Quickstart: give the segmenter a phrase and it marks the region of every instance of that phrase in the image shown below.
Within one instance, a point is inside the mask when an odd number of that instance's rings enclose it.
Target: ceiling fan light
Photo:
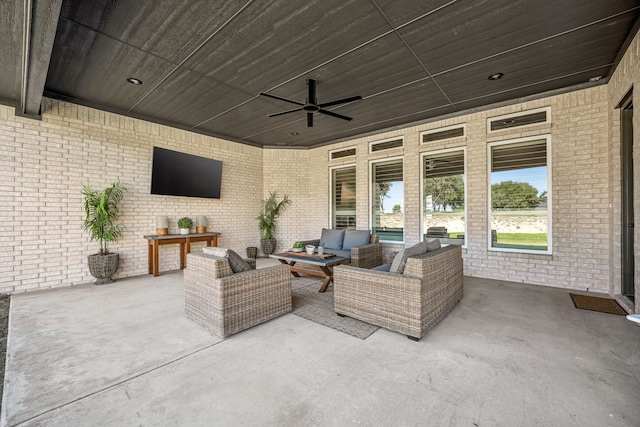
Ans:
[[[142,81],[139,79],[132,77],[130,77],[126,79],[130,84],[137,85],[142,85]]]

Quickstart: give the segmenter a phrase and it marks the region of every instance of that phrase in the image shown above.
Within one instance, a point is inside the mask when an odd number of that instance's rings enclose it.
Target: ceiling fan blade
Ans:
[[[347,103],[359,100],[363,99],[362,98],[361,96],[353,96],[355,97],[346,98],[329,102],[318,105],[320,108]]]
[[[303,110],[303,108],[297,108],[299,109],[294,109],[281,112],[273,114],[268,115],[268,117],[274,117],[286,114]]]
[[[352,120],[352,118],[329,111],[328,110],[320,109],[318,112],[322,114],[328,115],[334,117],[345,120],[350,121]]]
[[[308,91],[308,96],[307,103],[313,104],[317,104],[316,93],[317,81],[318,80],[314,79],[309,78],[311,79],[307,79],[307,84],[309,88]]]
[[[273,95],[265,93],[260,93],[260,95],[287,102],[302,106],[305,104],[295,101],[291,100]]]
[[[313,127],[313,113],[309,112],[307,114],[307,126],[309,127]]]

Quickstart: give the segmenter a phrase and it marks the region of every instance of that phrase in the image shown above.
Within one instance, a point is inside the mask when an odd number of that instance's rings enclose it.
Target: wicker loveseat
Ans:
[[[315,246],[324,245],[325,252],[331,253],[351,259],[348,265],[363,268],[371,268],[382,264],[382,246],[379,242],[379,234],[372,234],[367,230],[340,230],[322,229],[322,235],[320,239],[306,240],[300,241],[304,245],[311,245]],[[356,246],[351,246],[350,242],[358,241],[356,240],[361,239],[360,245]],[[333,241],[335,245],[327,244],[328,241]],[[341,232],[343,237],[335,235]],[[365,236],[365,242],[362,242],[362,236]]]
[[[402,274],[344,266],[337,266],[334,270],[334,300],[336,313],[352,317],[388,329],[402,333],[415,340],[419,340],[430,328],[434,326],[459,302],[463,295],[463,272],[461,246],[450,245],[420,255],[408,257]]]
[[[194,252],[187,255],[187,266],[184,271],[185,303],[185,312],[187,317],[212,333],[223,338],[292,311],[292,302],[289,265],[280,265],[262,269],[233,273],[228,259],[218,257],[200,252]]]

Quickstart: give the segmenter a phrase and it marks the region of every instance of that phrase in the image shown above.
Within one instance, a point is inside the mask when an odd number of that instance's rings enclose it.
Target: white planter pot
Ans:
[[[179,231],[180,229],[180,234],[185,235],[190,233],[190,229],[188,228],[180,228]]]

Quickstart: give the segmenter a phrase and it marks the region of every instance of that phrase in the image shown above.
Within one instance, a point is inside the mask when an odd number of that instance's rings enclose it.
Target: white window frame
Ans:
[[[402,150],[404,147],[404,135],[400,136],[392,137],[380,140],[372,141],[368,144],[368,150],[369,154],[373,154],[374,155],[383,153],[396,150]],[[394,141],[395,140],[401,140],[403,144],[399,147],[396,147],[378,151],[373,151],[373,146],[382,143],[390,141]]]
[[[382,163],[397,160],[402,160],[403,176],[403,235],[401,241],[385,240],[380,235],[380,242],[385,242],[389,244],[404,244],[406,236],[405,217],[405,208],[404,204],[406,200],[405,195],[404,183],[405,175],[405,167],[404,156],[394,156],[392,157],[388,157],[377,159],[369,160],[368,173],[369,197],[368,209],[369,211],[369,222],[370,228],[373,233],[373,214],[372,210],[373,204],[373,191],[374,193],[373,184],[373,165],[377,163]]]
[[[336,162],[344,160],[350,161],[354,161],[353,160],[357,153],[357,148],[354,144],[354,146],[350,146],[337,149],[329,150],[328,153],[328,160],[331,162]],[[346,151],[351,149],[356,150],[356,151],[353,155],[345,156],[335,159],[332,158],[332,154],[336,152]]]
[[[486,128],[487,130],[487,134],[493,134],[501,132],[507,132],[516,130],[530,128],[528,127],[539,125],[551,124],[551,106],[517,112],[504,115],[487,118]],[[525,125],[503,129],[491,130],[491,123],[495,121],[509,119],[537,113],[542,111],[546,111],[546,121],[542,122]]]
[[[420,132],[419,137],[420,145],[423,145],[437,143],[445,141],[449,141],[459,139],[463,139],[467,137],[466,123],[461,123],[459,124],[437,128],[424,131]],[[423,140],[424,135],[426,135],[443,132],[450,130],[457,129],[461,127],[463,131],[463,135],[447,138],[440,139],[435,141],[431,141],[425,142]]]
[[[464,202],[465,200],[464,217],[465,227],[464,234],[465,236],[462,248],[467,248],[467,239],[468,235],[467,230],[468,227],[467,218],[467,150],[466,146],[452,148],[439,150],[421,152],[419,157],[420,165],[420,215],[419,222],[421,241],[424,240],[424,213],[423,209],[424,203],[424,158],[432,155],[436,155],[459,151],[463,151],[464,163],[464,174],[463,178],[464,190]]]
[[[337,166],[333,166],[329,167],[329,201],[330,205],[329,210],[329,219],[328,223],[332,229],[333,227],[333,216],[334,212],[333,199],[334,194],[333,193],[333,171],[337,169],[343,169],[352,167],[356,169],[356,187],[357,185],[357,168],[356,163],[351,163]],[[357,227],[358,218],[357,213],[357,189],[356,191],[356,229]]]
[[[552,193],[552,179],[551,134],[542,134],[533,136],[494,142],[487,144],[487,209],[487,247],[489,251],[496,252],[504,252],[521,253],[543,255],[552,255],[553,246],[552,235],[553,226],[552,209],[553,204]],[[546,140],[547,172],[547,220],[548,224],[547,235],[547,251],[536,250],[505,248],[500,248],[492,247],[491,225],[492,215],[491,183],[492,179],[492,147],[497,146],[537,141],[538,140]]]

